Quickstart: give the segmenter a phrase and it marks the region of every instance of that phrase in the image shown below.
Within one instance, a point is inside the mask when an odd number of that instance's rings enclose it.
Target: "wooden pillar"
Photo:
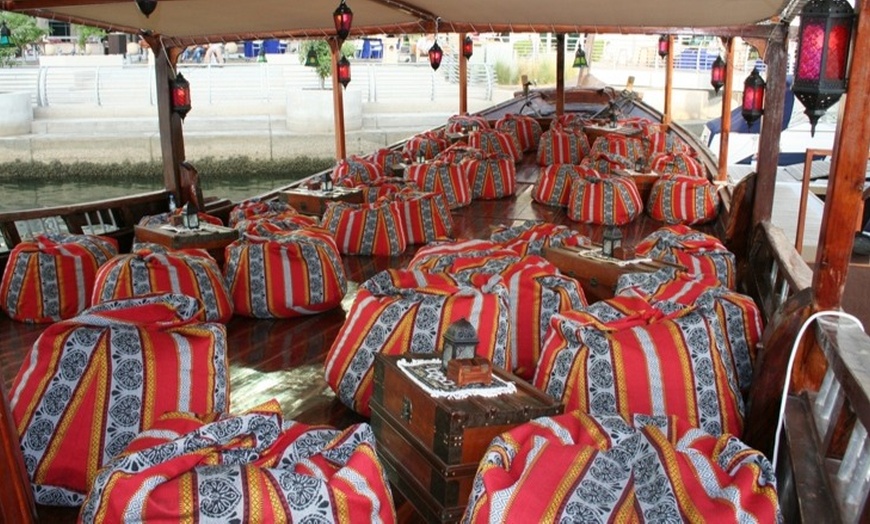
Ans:
[[[763,57],[767,67],[766,91],[764,105],[764,115],[762,119],[759,143],[755,197],[753,212],[753,225],[771,218],[779,154],[779,146],[781,134],[786,90],[786,76],[788,60],[787,44],[788,26],[780,23],[770,34]]]
[[[466,33],[458,33],[459,41],[459,114],[466,114],[468,111],[468,60],[463,53],[463,49]]]
[[[341,43],[335,38],[328,39],[332,56],[332,84],[334,111],[335,145],[335,154],[337,160],[342,160],[346,158],[346,148],[345,125],[343,102],[343,87],[339,81],[338,72],[338,61],[340,60],[341,48]]]
[[[12,415],[3,386],[0,383],[0,483],[3,487],[0,491],[0,522],[17,523],[29,523],[36,522],[37,516],[29,478],[25,467],[18,434],[13,422]]]
[[[672,117],[672,100],[673,82],[674,56],[675,52],[673,35],[668,35],[668,53],[666,56],[666,71],[665,82],[664,103],[663,124],[668,125],[671,123]]]
[[[731,128],[731,104],[733,96],[734,46],[734,37],[725,39],[725,59],[726,67],[725,82],[722,89],[722,104],[720,138],[720,144],[718,156],[718,172],[717,179],[720,181],[726,181],[728,176],[727,168],[728,164],[728,154],[729,140]]]
[[[185,160],[185,150],[183,134],[183,119],[171,109],[170,81],[175,79],[175,66],[183,49],[175,47],[163,48],[161,40],[154,36],[146,36],[145,39],[153,51],[155,60],[156,93],[159,131],[163,166],[164,186],[168,192],[174,193],[179,204],[183,204],[181,197],[180,166]]]
[[[835,138],[833,156],[825,209],[822,221],[813,284],[815,305],[820,309],[839,308],[844,290],[854,239],[854,226],[862,207],[863,190],[870,140],[870,121],[867,117],[870,111],[870,22],[870,0],[859,0],[856,6],[859,16],[849,74],[848,94],[840,104],[841,108]]]
[[[556,115],[563,115],[565,108],[565,76],[564,72],[565,66],[565,35],[560,33],[556,37],[557,42],[556,69]]]

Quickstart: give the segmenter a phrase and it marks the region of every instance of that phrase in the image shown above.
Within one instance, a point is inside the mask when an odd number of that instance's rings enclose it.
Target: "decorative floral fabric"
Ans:
[[[82,523],[121,522],[322,522],[349,523],[354,522],[391,523],[395,521],[392,497],[383,469],[375,454],[374,434],[368,424],[358,424],[341,431],[327,427],[282,421],[280,406],[273,401],[241,415],[225,416],[168,413],[130,443],[126,450],[101,470],[79,516]]]
[[[589,122],[577,113],[564,113],[553,118],[551,122],[550,129],[557,128],[569,128],[580,132]]]
[[[448,118],[446,129],[446,133],[461,133],[471,131],[475,126],[480,130],[486,130],[491,129],[489,122],[484,116],[463,114],[461,115],[454,115]]]
[[[226,334],[224,326],[212,323],[196,323],[201,307],[194,298],[182,295],[159,295],[104,303],[85,311],[82,315],[49,326],[36,341],[13,383],[10,404],[37,503],[49,505],[77,506],[82,503],[99,469],[122,451],[136,435],[153,424],[158,417],[167,411],[224,412],[229,406]]]
[[[592,145],[588,157],[592,159],[597,159],[601,158],[606,159],[611,162],[620,164],[625,168],[633,169],[638,161],[646,162],[646,153],[641,139],[629,137],[617,134],[609,134],[596,138]]]
[[[481,160],[468,160],[463,164],[463,168],[469,181],[473,199],[497,199],[516,194],[516,165],[512,158],[493,155],[488,158]]]
[[[736,262],[734,255],[715,237],[692,229],[685,225],[672,225],[663,227],[648,236],[635,246],[637,256],[645,256],[682,266],[690,273],[697,274],[707,274],[716,276],[722,285],[730,289],[734,289],[735,280]]]
[[[388,270],[377,274],[361,286],[344,323],[327,355],[325,374],[326,381],[345,405],[365,416],[370,416],[369,400],[372,393],[373,362],[376,354],[396,355],[410,352],[430,354],[440,350],[444,332],[452,323],[464,318],[474,326],[479,340],[477,354],[490,360],[495,367],[507,368],[510,335],[508,293],[501,280],[479,275],[464,278],[445,274],[432,274],[408,270]]]
[[[480,149],[487,155],[496,155],[510,158],[515,162],[522,160],[522,152],[514,136],[495,130],[482,130],[469,133],[468,142],[469,147]]]
[[[398,177],[382,177],[378,179],[356,187],[362,190],[363,198],[363,202],[373,204],[378,202],[381,198],[390,197],[402,192],[414,192],[419,190],[414,183]]]
[[[472,193],[468,178],[465,174],[464,168],[460,165],[437,161],[421,164],[415,164],[408,167],[406,178],[416,184],[422,191],[439,193],[443,194],[450,209],[454,209],[470,205],[472,198]]]
[[[384,170],[378,165],[372,161],[362,157],[352,156],[347,158],[340,160],[333,169],[332,176],[333,182],[337,185],[347,187],[355,187],[369,183],[385,176]]]
[[[400,149],[382,148],[376,151],[366,159],[376,164],[385,175],[388,175],[394,165],[410,163],[411,159]]]
[[[449,142],[442,132],[429,131],[414,136],[407,140],[402,151],[404,155],[414,161],[422,154],[425,160],[430,160],[436,157],[440,152],[445,150],[449,146]]]
[[[446,240],[451,236],[454,225],[453,218],[442,193],[403,192],[396,195],[395,203],[402,226],[407,238],[408,244],[424,244],[439,240]]]
[[[96,276],[91,300],[94,305],[109,301],[155,294],[176,293],[188,295],[199,300],[204,305],[199,320],[227,323],[233,314],[232,302],[220,269],[214,259],[201,250],[186,250],[169,251],[153,245],[146,245],[128,254],[119,255],[101,266]]]
[[[652,158],[660,153],[675,154],[681,153],[692,154],[694,151],[688,144],[677,135],[661,130],[656,131],[644,134],[643,140],[645,144],[645,150],[648,158]]]
[[[686,153],[660,153],[650,158],[650,170],[662,174],[669,174],[684,175],[694,177],[698,177],[706,180],[707,172],[702,163],[693,155]]]
[[[482,160],[489,156],[479,149],[470,147],[461,143],[457,143],[452,145],[437,155],[435,160],[452,164],[457,164],[472,160]]]
[[[90,293],[94,285],[98,268],[118,253],[117,243],[112,239],[89,235],[72,235],[51,233],[37,236],[33,241],[22,241],[11,250],[0,286],[0,306],[13,320],[35,323],[47,323],[73,317],[91,305]]]
[[[263,237],[246,235],[227,247],[225,275],[236,313],[257,318],[286,318],[320,313],[338,306],[347,291],[347,283],[339,251],[334,239],[328,231],[312,228]]]
[[[285,202],[280,200],[265,200],[257,198],[252,198],[239,203],[230,211],[228,223],[230,227],[235,227],[238,222],[245,219],[273,217],[282,215],[286,213],[298,214],[297,210]]]
[[[515,139],[521,152],[537,151],[542,133],[542,128],[539,122],[535,118],[525,115],[507,114],[496,122],[495,128],[499,131],[512,135]]]
[[[588,141],[584,133],[563,129],[552,129],[542,133],[537,152],[537,165],[542,166],[561,164],[579,164],[589,153],[590,149]]]
[[[582,522],[587,523],[625,522],[734,522],[777,523],[782,519],[778,505],[775,471],[763,454],[748,447],[733,435],[711,435],[693,428],[672,417],[635,417],[595,416],[575,411],[554,417],[543,417],[517,427],[494,439],[480,464],[463,520],[463,524],[478,523]]]
[[[585,223],[609,225],[624,225],[634,220],[643,210],[643,203],[636,185],[630,177],[622,176],[612,176],[603,178],[575,178],[572,183],[572,191],[568,207],[568,217],[572,220]]]
[[[257,236],[265,236],[319,226],[319,218],[312,216],[293,213],[283,213],[272,216],[264,216],[241,220],[236,223],[235,228],[239,230],[241,234],[247,233]]]
[[[692,176],[670,175],[659,178],[652,187],[647,207],[647,211],[652,218],[670,224],[698,224],[708,222],[717,216],[719,201],[717,188],[706,179]]]
[[[509,227],[505,226],[497,227],[491,236],[490,240],[514,251],[520,256],[533,255],[544,256],[544,247],[558,247],[591,246],[591,240],[583,235],[564,226],[554,224],[547,222],[527,221],[519,225]]]
[[[640,299],[632,299],[627,316],[618,306],[625,298],[615,298],[592,306],[585,311],[567,311],[553,317],[543,345],[542,355],[534,377],[534,385],[565,404],[566,410],[580,409],[596,415],[619,415],[629,417],[635,414],[675,416],[713,435],[725,433],[740,435],[742,430],[742,399],[732,363],[726,360],[720,322],[690,307],[675,311],[668,316]]]
[[[322,219],[322,226],[330,231],[334,237],[340,252],[349,255],[381,255],[390,256],[403,253],[407,246],[407,238],[396,204],[387,200],[383,200],[375,204],[351,204],[343,202],[329,203]]]
[[[593,169],[583,166],[568,164],[555,164],[539,168],[539,175],[533,191],[532,198],[537,202],[547,205],[567,207],[569,203],[573,185],[572,181],[576,178],[601,178],[600,174]]]

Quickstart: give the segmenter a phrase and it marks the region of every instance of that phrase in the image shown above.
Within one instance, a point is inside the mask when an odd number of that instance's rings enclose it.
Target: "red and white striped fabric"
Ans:
[[[499,243],[488,240],[476,239],[467,239],[456,241],[435,243],[419,248],[408,265],[408,269],[435,273],[449,271],[457,259],[478,259],[482,257],[505,257],[514,259],[518,256],[516,251],[507,248]]]
[[[417,185],[422,191],[439,193],[443,194],[450,210],[469,205],[472,200],[471,188],[463,167],[459,165],[436,161],[423,164],[416,164],[409,166],[406,172],[406,178]]]
[[[298,213],[295,209],[284,201],[272,199],[273,200],[265,200],[254,198],[239,203],[229,212],[229,226],[234,228],[239,221],[247,219],[271,217],[282,215],[286,213]]]
[[[655,259],[682,266],[688,272],[692,274],[706,274],[715,276],[722,285],[730,289],[734,289],[736,269],[736,261],[734,255],[715,237],[692,229],[685,225],[672,225],[663,227],[649,235],[634,247],[638,256],[647,256]]]
[[[322,220],[322,226],[331,232],[341,253],[348,255],[374,255],[391,256],[403,253],[407,246],[407,239],[396,203],[386,200],[373,204],[351,204],[343,202],[329,203]]]
[[[347,290],[347,283],[339,251],[334,239],[330,233],[317,227],[263,237],[246,235],[226,248],[225,277],[237,314],[258,318],[287,318],[324,312],[339,305]]]
[[[574,178],[602,178],[598,172],[588,167],[571,164],[554,164],[556,165],[543,166],[539,168],[539,174],[532,195],[534,201],[547,205],[567,207],[570,201],[571,192]]]
[[[414,136],[407,140],[402,151],[405,156],[413,160],[418,158],[421,153],[425,160],[432,159],[449,146],[449,142],[442,132],[429,131]]]
[[[117,243],[112,239],[89,235],[71,235],[51,233],[37,236],[33,241],[22,241],[11,250],[0,286],[0,307],[14,320],[33,323],[47,323],[73,317],[91,305],[91,291],[94,285],[98,268],[117,254]]]
[[[584,133],[564,130],[551,129],[542,133],[537,152],[537,165],[542,166],[561,164],[580,164],[590,150],[588,140]]]
[[[267,236],[272,234],[285,232],[312,227],[317,227],[319,224],[319,219],[313,216],[297,214],[293,213],[276,214],[275,216],[259,217],[248,219],[244,219],[236,223],[235,228],[240,231],[240,234],[247,233],[257,236]]]
[[[658,130],[644,135],[643,139],[647,156],[650,159],[659,154],[665,153],[669,154],[686,153],[691,154],[693,151],[689,145],[677,135],[662,130]]]
[[[399,177],[383,177],[376,180],[357,187],[362,190],[363,202],[370,203],[375,203],[382,198],[386,197],[390,197],[398,193],[408,191],[413,192],[418,190],[415,184]]]
[[[494,439],[485,453],[477,472],[463,522],[468,524],[487,523],[523,524],[534,522],[745,522],[773,524],[781,521],[773,467],[761,452],[751,449],[731,434],[717,436],[702,432],[673,417],[633,417],[599,416],[573,411],[554,417],[543,417],[514,428]]]
[[[462,279],[445,273],[433,274],[407,270],[388,270],[377,274],[362,285],[344,323],[326,357],[325,380],[345,405],[365,416],[370,416],[369,400],[372,393],[373,362],[376,354],[396,355],[408,352],[431,354],[441,350],[440,346],[444,332],[452,323],[464,318],[475,327],[479,341],[476,354],[488,359],[496,366],[506,369],[509,336],[508,305],[507,291],[502,282],[482,275]]]
[[[587,119],[583,118],[580,114],[574,113],[564,113],[553,118],[550,125],[550,129],[559,128],[569,128],[574,130],[581,131],[588,123]]]
[[[403,192],[395,195],[395,204],[406,235],[408,244],[425,244],[431,242],[450,238],[454,225],[453,218],[442,193]]]
[[[95,305],[114,300],[166,293],[184,294],[198,299],[203,306],[202,315],[198,320],[225,323],[229,321],[233,313],[232,302],[220,269],[214,259],[201,250],[181,250],[167,251],[153,245],[144,245],[131,253],[119,255],[101,266],[97,273],[91,301]]]
[[[662,174],[677,174],[703,178],[706,179],[707,172],[704,166],[694,155],[686,153],[676,153],[672,154],[666,153],[660,153],[650,158],[650,170]]]
[[[719,201],[717,188],[705,178],[690,176],[671,175],[662,177],[653,184],[647,206],[647,212],[654,219],[670,224],[698,224],[708,222],[717,216]]]
[[[454,164],[458,164],[471,160],[484,160],[487,156],[484,152],[479,149],[470,147],[461,143],[456,143],[447,148],[436,156],[435,160],[438,161]]]
[[[504,156],[492,155],[482,160],[469,160],[463,163],[462,167],[468,179],[473,199],[480,199],[484,200],[497,199],[516,194],[516,165],[513,159]]]
[[[411,159],[400,149],[382,148],[365,158],[377,165],[384,174],[388,174],[394,165],[409,163]]]
[[[521,152],[537,151],[542,133],[542,128],[539,122],[535,118],[525,115],[507,114],[496,122],[495,128],[499,131],[514,136],[519,147]]]
[[[486,130],[491,129],[489,122],[484,116],[463,114],[449,117],[445,129],[447,133],[464,133],[472,130],[475,126],[480,130]]]
[[[487,155],[507,156],[516,162],[522,160],[522,153],[518,143],[513,135],[495,130],[483,130],[475,132],[471,132],[468,137],[468,143],[469,147],[480,149]]]
[[[618,176],[612,176],[601,178],[578,178],[573,180],[571,196],[568,207],[568,217],[572,220],[584,223],[611,225],[624,225],[634,220],[643,210],[643,203],[635,183],[630,177]]]
[[[519,256],[534,255],[543,256],[545,247],[564,247],[591,246],[591,239],[565,226],[553,224],[548,222],[538,222],[528,221],[518,225],[496,227],[489,240],[516,252]]]
[[[369,183],[385,176],[384,171],[381,167],[372,161],[362,157],[353,156],[339,161],[333,169],[332,176],[333,182],[337,185],[347,187],[355,187]]]
[[[80,521],[86,524],[135,520],[146,522],[331,522],[347,524],[354,522],[394,522],[396,517],[385,473],[375,453],[374,435],[368,424],[356,424],[341,432],[326,426],[312,426],[282,420],[280,404],[272,401],[238,416],[221,416],[186,413],[169,413],[132,441],[122,454],[100,473],[82,509]]]
[[[161,214],[143,216],[138,223],[138,225],[149,226],[156,226],[168,224],[175,222],[177,225],[181,220],[181,216],[183,212],[183,208],[178,208],[173,212],[159,213]],[[204,212],[198,212],[197,215],[201,223],[223,226],[222,220],[216,216],[210,215]]]
[[[201,307],[194,298],[182,295],[160,295],[106,303],[87,310],[81,315],[49,326],[35,342],[12,386],[10,404],[36,501],[47,505],[80,506],[100,469],[116,457],[139,432],[150,427],[163,413],[177,411],[209,413],[227,411],[229,404],[226,329],[220,324],[191,322],[201,316]]]

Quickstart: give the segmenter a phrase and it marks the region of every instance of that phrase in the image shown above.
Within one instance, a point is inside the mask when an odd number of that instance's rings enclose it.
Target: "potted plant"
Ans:
[[[309,66],[309,53],[314,58],[312,66],[320,79],[321,89],[324,89],[326,85],[326,78],[330,77],[332,73],[332,65],[331,50],[328,42],[324,40],[309,40],[302,43],[299,50],[300,61]],[[353,43],[346,41],[341,45],[341,52],[344,56],[352,58],[355,54],[355,47]]]

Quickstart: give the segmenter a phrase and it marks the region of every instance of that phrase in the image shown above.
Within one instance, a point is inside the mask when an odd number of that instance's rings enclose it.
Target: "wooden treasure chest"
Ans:
[[[517,377],[500,369],[493,368],[491,385],[480,384],[458,389],[441,371],[441,360],[434,355],[388,355],[377,354],[374,365],[374,391],[370,404],[372,413],[371,422],[378,443],[377,452],[392,483],[428,522],[454,522],[460,519],[465,509],[479,462],[492,439],[511,428],[535,418],[562,413],[562,404]],[[469,395],[472,389],[480,390],[465,398],[450,398]]]
[[[286,202],[300,213],[311,215],[322,216],[330,202],[345,202],[358,204],[363,202],[363,194],[362,189],[356,188],[335,187],[330,191],[322,191],[318,189],[309,189],[300,187],[283,191],[282,194]]]

